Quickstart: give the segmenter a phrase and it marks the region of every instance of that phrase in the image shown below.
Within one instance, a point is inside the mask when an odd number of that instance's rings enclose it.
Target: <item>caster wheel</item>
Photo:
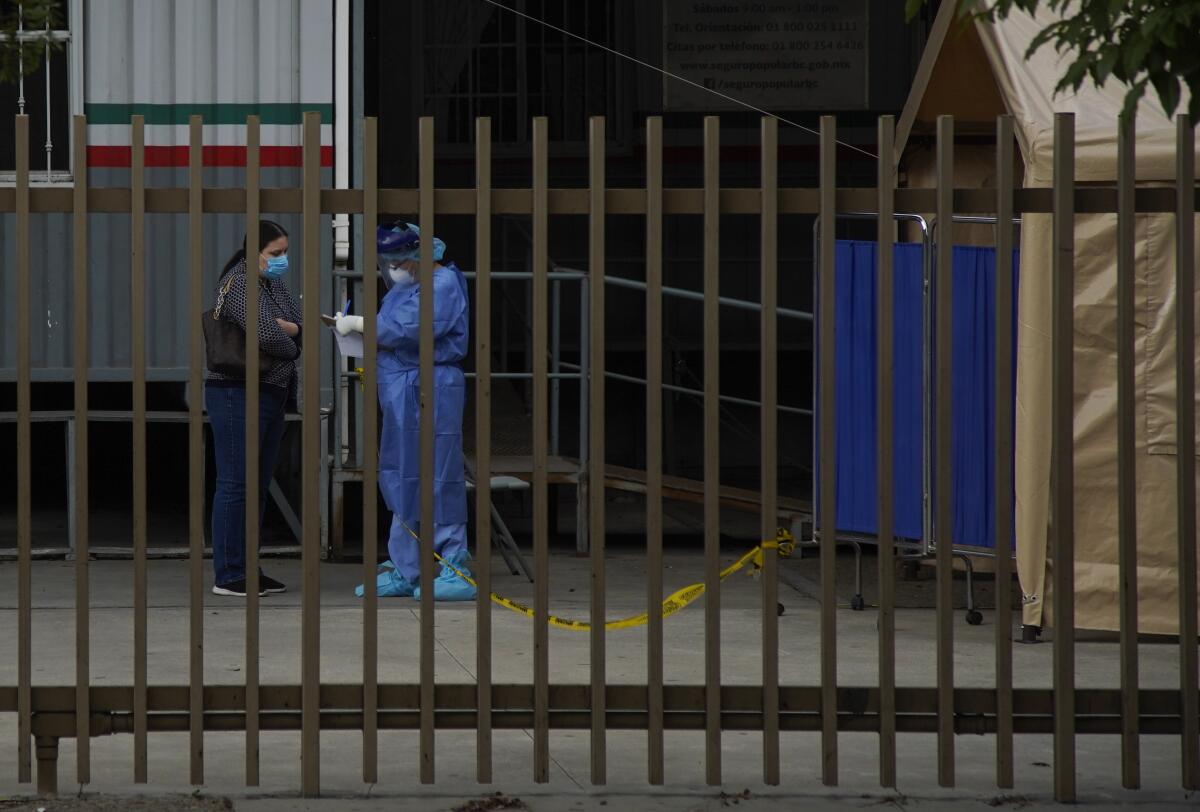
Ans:
[[[783,616],[785,613],[785,606],[781,603],[777,603],[777,616]]]
[[[981,625],[983,620],[982,613],[977,610],[969,610],[966,615],[966,620],[969,625],[976,626]]]
[[[864,598],[860,595],[856,595],[851,598],[850,605],[851,609],[855,611],[862,611],[865,607],[865,603]]]

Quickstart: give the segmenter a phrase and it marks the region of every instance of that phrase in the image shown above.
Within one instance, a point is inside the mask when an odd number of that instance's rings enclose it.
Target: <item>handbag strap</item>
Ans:
[[[219,320],[222,308],[227,294],[235,280],[235,276],[239,270],[233,269],[227,276],[227,282],[219,289],[218,296],[213,312],[213,320]],[[263,290],[279,312],[287,316],[287,312],[275,297],[269,286],[264,286]]]
[[[217,300],[213,312],[213,320],[219,320],[220,316],[226,296],[232,285],[236,274],[236,269],[228,274],[228,280],[225,284],[219,291]]]

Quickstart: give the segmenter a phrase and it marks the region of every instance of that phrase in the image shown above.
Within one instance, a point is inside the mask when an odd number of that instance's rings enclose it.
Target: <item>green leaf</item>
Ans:
[[[1061,22],[1050,26],[1037,33],[1029,45],[1025,55],[1026,60],[1030,58],[1046,43],[1056,39]]]
[[[1055,89],[1056,94],[1067,90],[1078,91],[1083,81],[1087,74],[1089,65],[1084,59],[1078,59],[1071,64],[1066,72],[1059,81]]]
[[[1124,54],[1123,61],[1126,71],[1130,75],[1137,75],[1143,67],[1147,55],[1155,45],[1154,40],[1140,34],[1131,41],[1125,44],[1126,49]]]
[[[1173,115],[1181,99],[1180,85],[1177,77],[1165,72],[1155,72],[1150,78],[1157,92],[1160,101],[1167,115]]]
[[[1179,26],[1173,23],[1168,22],[1163,25],[1159,37],[1163,44],[1172,49],[1176,48],[1178,43],[1178,34]]]
[[[1121,53],[1116,45],[1108,44],[1101,49],[1099,58],[1096,62],[1093,78],[1098,86],[1103,85],[1112,73],[1114,67],[1117,63]]]

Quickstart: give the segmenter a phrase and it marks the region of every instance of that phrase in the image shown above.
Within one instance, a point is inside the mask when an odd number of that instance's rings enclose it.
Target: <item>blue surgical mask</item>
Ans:
[[[288,257],[285,253],[284,255],[269,257],[267,263],[265,270],[265,274],[268,278],[277,279],[283,276],[288,271]]]

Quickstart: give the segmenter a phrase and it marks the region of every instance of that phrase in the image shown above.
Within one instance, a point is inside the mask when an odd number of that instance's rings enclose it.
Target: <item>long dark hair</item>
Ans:
[[[269,220],[260,220],[259,233],[259,252],[266,248],[270,243],[281,237],[287,237],[288,233],[280,224]],[[226,263],[220,275],[222,279],[246,257],[246,242],[244,238],[242,248],[234,253]]]

